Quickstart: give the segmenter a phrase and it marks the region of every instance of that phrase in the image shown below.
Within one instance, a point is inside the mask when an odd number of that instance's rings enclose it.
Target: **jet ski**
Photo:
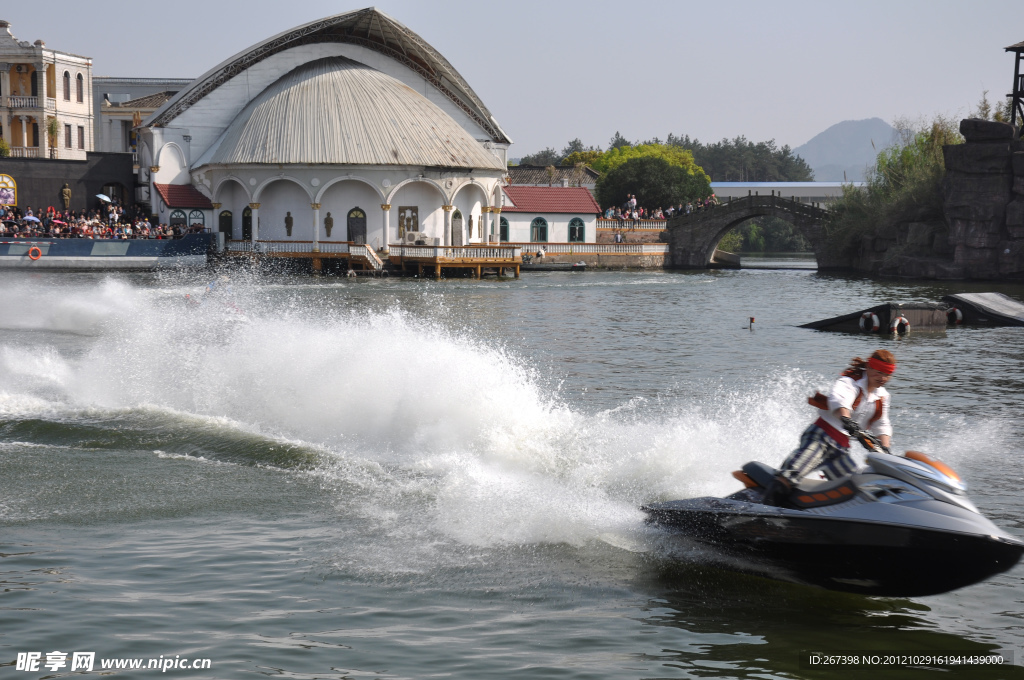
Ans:
[[[711,548],[728,559],[728,566],[782,580],[875,596],[910,597],[933,595],[965,587],[1015,567],[1024,553],[1024,541],[1008,534],[984,517],[966,496],[966,485],[951,468],[918,452],[908,451],[905,456],[892,455],[872,436],[861,431],[857,438],[870,450],[866,455],[866,467],[856,474],[833,481],[802,480],[779,507],[763,504],[764,493],[778,472],[764,463],[751,462],[732,474],[747,487],[725,498],[705,497],[644,505],[648,523]]]

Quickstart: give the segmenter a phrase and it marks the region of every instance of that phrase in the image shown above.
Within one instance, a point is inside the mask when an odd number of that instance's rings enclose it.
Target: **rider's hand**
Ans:
[[[852,436],[857,437],[861,430],[857,423],[851,418],[847,416],[844,416],[840,418],[845,430]]]

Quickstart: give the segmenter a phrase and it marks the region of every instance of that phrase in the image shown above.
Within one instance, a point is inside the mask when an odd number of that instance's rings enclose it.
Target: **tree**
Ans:
[[[997,102],[994,106],[987,98],[988,90],[984,90],[981,98],[974,111],[970,113],[970,117],[1001,122],[1009,122],[1012,117],[1012,97],[1007,97],[1001,105]]]
[[[614,135],[611,139],[609,143],[609,150],[615,149],[626,146],[631,146],[632,144],[621,135],[619,131],[616,131]]]
[[[713,144],[703,144],[698,140],[669,133],[666,144],[691,151],[696,162],[716,181],[813,181],[813,172],[803,159],[793,154],[789,146],[777,147],[774,140],[755,143],[748,140],[743,136],[738,136],[731,140],[725,139]]]
[[[593,162],[592,167],[600,172],[608,172],[632,159],[644,157],[655,157],[664,159],[671,165],[683,168],[691,173],[699,173],[707,177],[703,170],[694,161],[692,153],[682,148],[661,144],[644,144],[635,146],[626,146],[610,149]]]
[[[553,148],[549,147],[532,155],[525,156],[520,159],[520,164],[525,165],[545,166],[558,164],[562,157]]]
[[[576,166],[579,164],[593,165],[602,155],[602,151],[595,149],[574,152],[566,156],[561,163],[564,166]]]
[[[708,196],[711,192],[707,176],[697,167],[698,172],[689,172],[686,168],[672,164],[664,158],[652,156],[643,156],[629,159],[606,173],[598,180],[596,189],[599,201],[604,207],[622,204],[628,194],[636,194],[638,204],[650,208],[665,207]]]

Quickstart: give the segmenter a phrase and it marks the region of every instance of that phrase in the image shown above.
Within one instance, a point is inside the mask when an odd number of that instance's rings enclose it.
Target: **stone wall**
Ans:
[[[835,268],[848,268],[875,275],[930,279],[1001,279],[1024,278],[1024,143],[1014,139],[1014,131],[1010,124],[966,118],[959,127],[966,143],[944,146],[945,175],[935,200],[896,211],[872,233],[865,235],[847,267],[836,261]]]
[[[1024,274],[1024,142],[1013,140],[1014,130],[1009,124],[981,120],[967,119],[961,122],[960,130],[966,140],[966,144],[946,146],[944,150],[946,173],[943,189],[943,211],[949,227],[949,242],[953,249],[953,266],[962,278],[979,279],[1021,278]]]
[[[126,193],[126,198],[129,204],[134,202],[135,176],[133,172],[131,154],[87,152],[87,160],[12,158],[0,158],[0,174],[10,175],[18,185],[18,204],[23,210],[30,205],[36,213],[48,206],[63,209],[62,191],[64,183],[68,183],[72,193],[70,208],[76,210],[100,208],[102,204],[96,196],[108,184],[122,184]]]

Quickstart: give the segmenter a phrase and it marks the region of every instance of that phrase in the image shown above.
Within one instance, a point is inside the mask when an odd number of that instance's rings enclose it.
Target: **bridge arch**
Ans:
[[[709,209],[672,218],[668,223],[669,243],[669,264],[672,268],[693,269],[708,268],[717,245],[726,234],[743,222],[752,218],[768,216],[780,218],[790,223],[811,243],[816,259],[820,262],[819,250],[823,239],[823,224],[828,211],[800,202],[774,195],[770,196],[749,196]]]

